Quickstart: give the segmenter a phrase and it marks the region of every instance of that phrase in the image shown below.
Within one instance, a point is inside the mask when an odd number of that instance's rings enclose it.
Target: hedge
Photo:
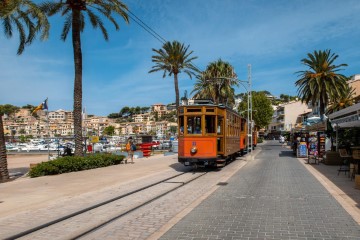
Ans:
[[[85,157],[81,157],[69,156],[59,158],[51,161],[39,163],[35,167],[31,168],[30,173],[29,171],[29,176],[33,178],[36,177],[48,175],[53,175],[65,173],[85,170],[103,167],[119,164],[124,160],[124,156],[120,155],[106,154],[95,154],[93,155],[89,155]]]

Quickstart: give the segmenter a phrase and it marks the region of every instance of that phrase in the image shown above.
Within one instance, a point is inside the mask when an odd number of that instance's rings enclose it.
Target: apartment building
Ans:
[[[355,75],[351,78],[352,79],[348,81],[349,86],[353,88],[355,90],[354,93],[354,97],[360,96],[360,74],[357,74]]]
[[[74,119],[72,111],[67,111],[60,109],[59,110],[53,111],[49,111],[48,115],[50,122],[51,120],[66,121],[72,121]]]
[[[150,121],[151,116],[150,113],[143,113],[145,114],[140,114],[134,115],[133,119],[135,123],[136,122],[145,122]]]
[[[303,114],[307,114],[313,111],[312,110],[312,109],[308,107],[309,106],[305,104],[300,101],[290,101],[292,102],[282,104],[278,106],[274,107],[274,113],[272,118],[272,122],[269,124],[268,129],[269,133],[270,132],[292,131],[290,130],[295,127],[298,120],[298,117]]]
[[[160,117],[167,113],[167,109],[166,105],[159,103],[151,105],[151,108],[152,112],[157,112],[158,116],[159,117]]]

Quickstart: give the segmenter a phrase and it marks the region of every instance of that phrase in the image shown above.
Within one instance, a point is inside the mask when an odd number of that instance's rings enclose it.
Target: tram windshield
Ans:
[[[203,133],[201,131],[202,128],[201,123],[201,116],[188,116],[187,119],[187,133],[190,134],[199,134]]]

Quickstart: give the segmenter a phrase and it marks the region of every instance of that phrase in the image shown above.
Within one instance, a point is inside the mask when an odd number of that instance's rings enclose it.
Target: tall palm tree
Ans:
[[[13,35],[14,28],[16,28],[19,35],[19,39],[20,41],[17,53],[19,56],[24,50],[26,45],[30,45],[36,36],[36,34],[40,32],[41,40],[47,39],[49,31],[50,26],[46,16],[40,9],[38,6],[31,1],[27,0],[0,0],[0,21],[4,29],[4,33],[7,38],[11,38]]]
[[[193,96],[193,98],[198,99],[211,99],[215,102],[216,95],[215,90],[216,90],[212,82],[205,78],[204,74],[201,74],[197,76],[195,84],[193,89],[191,92],[191,94],[195,94]]]
[[[75,155],[75,156],[79,156],[83,155],[82,142],[83,141],[82,136],[82,59],[81,38],[81,34],[85,28],[86,18],[87,15],[93,28],[100,28],[101,31],[105,40],[108,40],[108,34],[101,18],[95,13],[99,13],[111,22],[115,26],[116,30],[119,30],[119,26],[112,14],[115,13],[122,17],[127,24],[129,22],[128,15],[126,11],[128,8],[125,4],[117,0],[67,0],[65,1],[61,0],[56,2],[46,2],[41,5],[42,8],[50,17],[58,13],[65,17],[65,21],[60,38],[65,41],[71,28],[72,31],[72,40],[74,60],[75,69],[74,92],[74,108],[73,112],[74,116]]]
[[[49,25],[46,15],[40,10],[36,4],[28,0],[0,0],[0,26],[3,26],[4,34],[7,38],[11,38],[15,28],[19,34],[20,43],[17,52],[18,55],[22,54],[26,45],[29,45],[35,38],[38,33],[40,33],[41,39],[44,40],[48,37]],[[14,106],[6,104],[8,105],[0,105],[0,181],[4,181],[10,178],[7,167],[7,160],[5,140],[2,118],[4,114],[12,114],[15,110]]]
[[[333,99],[332,100],[330,105],[326,112],[327,114],[331,114],[332,113],[340,110],[353,105],[354,104],[355,96],[355,88],[354,90],[351,86],[347,85],[345,90],[339,98]]]
[[[157,55],[152,56],[152,60],[155,64],[149,72],[150,73],[159,71],[163,71],[163,77],[164,79],[168,73],[169,76],[174,75],[174,81],[176,101],[176,108],[180,107],[179,106],[179,95],[178,78],[178,74],[182,72],[186,73],[190,78],[200,71],[193,65],[192,61],[198,58],[196,57],[191,57],[192,51],[188,52],[189,46],[185,47],[185,45],[180,43],[177,41],[169,42],[169,41],[163,44],[162,49],[152,49]]]
[[[310,69],[298,72],[300,78],[294,83],[298,88],[298,95],[301,99],[301,101],[307,104],[310,102],[315,105],[317,102],[319,105],[320,116],[322,119],[330,99],[338,99],[346,90],[346,77],[338,72],[343,69],[340,68],[348,65],[344,64],[335,65],[334,63],[338,56],[329,50],[320,51],[322,50],[312,53],[308,53],[308,57],[300,61]]]
[[[216,103],[233,104],[235,101],[235,91],[234,86],[239,86],[239,81],[232,65],[220,59],[210,63],[207,67],[205,71],[201,73],[201,75],[197,77],[197,81],[192,92],[190,93],[195,93],[194,98],[210,98]]]
[[[19,108],[15,106],[8,104],[4,104],[6,105],[0,105],[0,182],[5,181],[9,178],[9,174],[7,166],[7,156],[6,151],[5,138],[3,124],[3,118],[4,114],[9,115],[13,114],[19,110]]]

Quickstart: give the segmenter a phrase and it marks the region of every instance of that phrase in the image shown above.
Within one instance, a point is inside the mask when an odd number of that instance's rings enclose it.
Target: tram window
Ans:
[[[215,126],[216,120],[215,116],[211,115],[206,115],[205,118],[205,132],[208,133],[216,133],[215,130]]]
[[[223,152],[223,138],[217,138],[217,151],[219,152]]]
[[[187,109],[187,112],[201,112],[201,109]]]
[[[188,116],[187,119],[187,133],[190,134],[201,134],[201,128],[202,130],[201,121],[201,117],[196,117]]]
[[[217,134],[223,134],[223,117],[218,117],[218,123],[217,130]]]
[[[180,134],[183,134],[184,132],[184,116],[180,116],[179,119],[179,130]]]
[[[240,131],[245,131],[245,120],[241,120],[241,127]]]

